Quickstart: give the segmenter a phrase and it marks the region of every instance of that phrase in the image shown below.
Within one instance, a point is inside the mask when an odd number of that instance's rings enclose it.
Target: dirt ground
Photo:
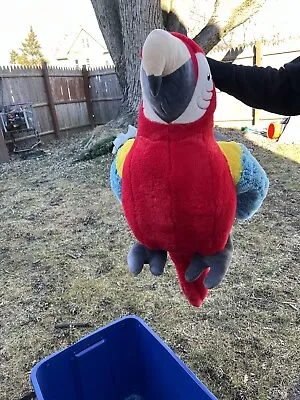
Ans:
[[[33,365],[47,355],[76,341],[85,334],[124,315],[135,314],[143,318],[182,359],[219,399],[260,399],[300,399],[299,385],[300,365],[300,278],[299,274],[300,228],[300,184],[299,177],[300,147],[278,146],[256,135],[243,135],[234,131],[223,130],[227,137],[244,142],[254,153],[266,170],[270,180],[269,194],[260,212],[250,222],[236,223],[234,230],[235,253],[233,262],[225,280],[219,288],[212,291],[200,310],[190,306],[180,292],[173,266],[170,261],[163,277],[155,278],[146,270],[137,278],[131,277],[127,271],[126,254],[134,239],[127,227],[120,207],[109,188],[109,172],[112,156],[106,155],[90,161],[73,163],[75,151],[81,146],[81,138],[70,138],[47,146],[47,155],[38,159],[18,160],[0,166],[1,220],[0,243],[0,399],[18,399],[30,390],[29,374]],[[57,322],[91,322],[90,328],[55,329]]]

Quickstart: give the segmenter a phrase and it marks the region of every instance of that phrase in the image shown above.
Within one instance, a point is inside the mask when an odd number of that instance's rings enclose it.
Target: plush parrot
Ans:
[[[128,254],[129,269],[135,276],[141,272],[145,264],[149,264],[151,272],[155,275],[163,274],[168,252],[174,262],[181,288],[191,305],[199,307],[207,295],[209,289],[218,285],[224,277],[232,258],[233,248],[230,233],[235,219],[248,219],[260,208],[268,189],[268,179],[263,169],[245,146],[234,142],[215,142],[213,116],[216,106],[216,93],[209,67],[204,52],[195,42],[183,35],[155,29],[148,36],[143,46],[140,75],[142,91],[142,101],[139,112],[136,138],[128,139],[118,150],[117,155],[111,167],[111,187],[122,205],[127,222],[137,240]]]

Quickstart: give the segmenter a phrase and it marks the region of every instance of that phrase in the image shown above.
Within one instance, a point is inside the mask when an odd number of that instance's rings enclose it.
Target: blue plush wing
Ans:
[[[119,150],[116,157],[111,166],[110,175],[110,179],[111,187],[115,195],[120,202],[122,202],[122,180],[123,166],[127,156],[134,142],[134,139],[129,139]]]
[[[258,210],[262,204],[267,194],[269,185],[269,181],[263,168],[256,159],[244,145],[233,142],[219,142],[218,144],[226,158],[236,187],[237,195],[237,203],[236,218],[240,220],[245,220],[251,218]]]
[[[120,202],[121,202],[122,185],[122,181],[121,178],[118,173],[116,163],[116,158],[111,165],[110,174],[110,179],[111,187],[115,195]]]
[[[250,218],[256,213],[262,204],[267,194],[269,185],[269,181],[263,168],[256,159],[244,145],[240,144],[242,150],[241,155],[241,163],[242,169],[239,181],[236,187],[237,191],[237,209],[236,218],[243,220]]]

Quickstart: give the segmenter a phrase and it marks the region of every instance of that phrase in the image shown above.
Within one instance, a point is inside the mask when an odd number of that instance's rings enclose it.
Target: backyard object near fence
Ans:
[[[2,110],[0,110],[0,121],[2,130],[6,138],[10,138],[13,144],[13,151],[17,153],[26,152],[31,151],[41,143],[39,135],[36,128],[33,105],[30,103],[24,103],[22,104],[13,104],[4,106]]]
[[[268,126],[267,135],[268,138],[271,139],[276,139],[278,140],[285,130],[286,127],[290,120],[290,117],[288,117],[277,123],[273,122]]]
[[[268,128],[267,135],[268,138],[273,139],[277,139],[279,138],[281,134],[283,129],[283,125],[279,123],[271,123]]]
[[[89,400],[93,399],[116,400],[218,400],[196,377],[149,327],[139,317],[129,316],[116,321],[94,332],[67,348],[43,360],[35,366],[31,374],[31,380],[38,400]]]

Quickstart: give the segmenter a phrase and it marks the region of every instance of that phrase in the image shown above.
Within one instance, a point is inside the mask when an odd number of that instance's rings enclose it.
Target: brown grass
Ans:
[[[237,223],[234,229],[235,256],[229,272],[221,287],[212,291],[200,310],[189,306],[179,289],[173,266],[169,263],[164,276],[156,279],[146,270],[136,279],[127,273],[126,254],[134,240],[126,225],[122,212],[109,187],[109,170],[112,159],[111,155],[72,165],[74,150],[80,147],[80,139],[71,139],[50,145],[48,156],[25,161],[15,160],[9,164],[0,166],[2,200],[0,205],[1,221],[0,256],[0,397],[4,399],[17,399],[30,388],[29,373],[34,364],[45,356],[74,342],[88,332],[124,315],[135,314],[143,318],[187,364],[219,399],[297,399],[296,388],[300,366],[300,349],[299,252],[300,248],[299,191],[299,164],[286,158],[292,152],[295,160],[295,147],[285,148],[285,154],[278,155],[279,148],[254,135],[243,137],[232,131],[225,131],[228,136],[246,143],[265,167],[270,179],[270,192],[259,214],[249,222]],[[73,321],[92,322],[92,328],[61,330],[54,329],[56,323]]]

